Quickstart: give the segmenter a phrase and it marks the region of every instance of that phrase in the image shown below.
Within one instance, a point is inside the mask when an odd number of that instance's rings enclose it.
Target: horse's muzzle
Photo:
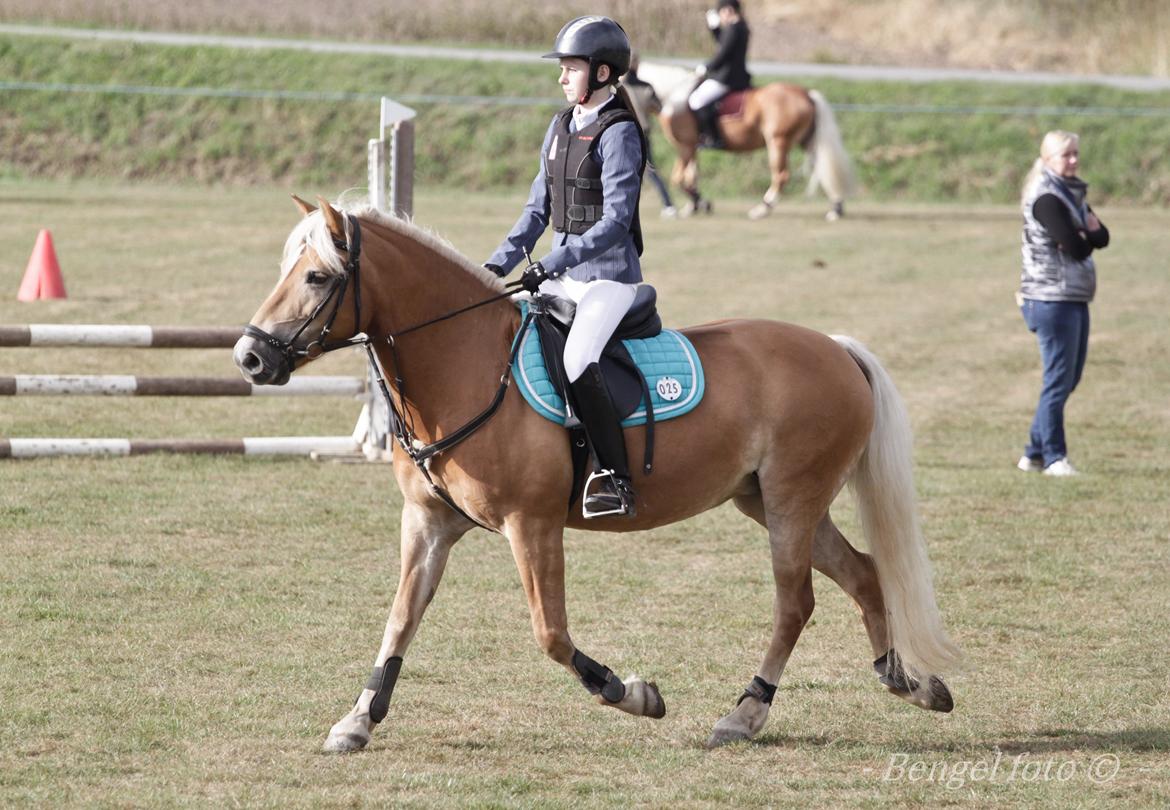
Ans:
[[[292,371],[287,356],[268,343],[246,335],[237,340],[233,353],[233,359],[245,378],[255,385],[282,385],[288,382]]]

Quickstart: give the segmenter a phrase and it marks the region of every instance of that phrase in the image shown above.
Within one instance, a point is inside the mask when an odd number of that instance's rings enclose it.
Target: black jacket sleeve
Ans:
[[[714,56],[707,62],[706,66],[709,73],[714,72],[729,65],[741,41],[744,37],[741,26],[733,25],[718,29],[713,32],[718,43],[718,48]]]
[[[1109,235],[1104,226],[1087,237],[1080,231],[1066,205],[1053,194],[1042,194],[1033,205],[1033,215],[1066,254],[1077,261],[1088,257],[1096,247],[1103,247],[1108,244]],[[1103,243],[1097,244],[1103,239]]]
[[[1095,231],[1091,231],[1087,233],[1088,240],[1095,250],[1109,246],[1110,235],[1108,230],[1102,222],[1099,229]],[[1091,206],[1087,209],[1092,212]]]

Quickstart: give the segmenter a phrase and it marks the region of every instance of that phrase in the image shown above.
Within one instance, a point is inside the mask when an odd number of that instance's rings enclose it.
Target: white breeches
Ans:
[[[688,100],[688,106],[692,111],[696,111],[716,101],[727,93],[729,89],[727,85],[712,79],[706,79],[692,92]]]
[[[574,301],[577,305],[575,317],[567,338],[563,357],[566,374],[570,382],[577,380],[588,366],[599,361],[604,347],[636,298],[637,285],[606,280],[581,282],[564,275],[545,281],[540,291]]]

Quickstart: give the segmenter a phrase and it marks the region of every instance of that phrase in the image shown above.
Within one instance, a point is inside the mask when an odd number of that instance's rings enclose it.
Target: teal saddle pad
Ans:
[[[691,342],[678,331],[666,329],[653,338],[621,341],[645,377],[650,396],[655,422],[683,415],[694,409],[704,396],[705,384],[701,362]],[[541,416],[563,426],[567,419],[565,402],[555,388],[545,365],[535,324],[529,322],[513,365],[514,378],[525,400]],[[645,396],[622,424],[624,428],[645,424],[647,418]]]

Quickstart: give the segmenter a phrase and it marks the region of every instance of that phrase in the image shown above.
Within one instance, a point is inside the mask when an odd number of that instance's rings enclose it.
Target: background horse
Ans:
[[[235,347],[234,360],[247,379],[257,384],[283,384],[295,368],[330,349],[368,340],[392,382],[390,396],[402,427],[392,466],[403,495],[400,578],[373,673],[353,708],[331,728],[324,748],[342,752],[366,746],[374,726],[385,718],[403,657],[440,582],[451,548],[476,523],[508,539],[527,598],[535,637],[542,650],[581,682],[598,702],[638,716],[663,717],[666,707],[656,686],[633,675],[621,682],[610,669],[581,652],[568,633],[563,536],[566,526],[611,531],[645,530],[679,521],[729,501],[767,530],[775,589],[772,635],[756,675],[731,712],[716,723],[708,745],[753,737],[764,726],[780,675],[814,607],[811,570],[819,569],[851,595],[861,613],[882,682],[895,694],[923,708],[949,712],[953,704],[945,684],[931,673],[944,672],[958,657],[939,619],[927,555],[917,519],[907,414],[887,371],[859,342],[773,321],[721,321],[685,330],[703,362],[708,392],[693,413],[660,424],[653,474],[634,469],[638,516],[585,521],[570,504],[573,474],[566,431],[532,411],[515,387],[501,383],[521,318],[498,278],[415,226],[368,208],[343,215],[323,201],[319,211],[298,200],[305,217],[286,241],[281,278]],[[855,549],[834,525],[828,508],[847,481],[853,486],[872,556]],[[499,410],[476,431],[465,434],[495,393],[502,393]],[[636,427],[625,432],[631,458],[641,458],[645,432]],[[467,438],[424,460],[420,447]]]
[[[767,147],[771,181],[762,201],[750,210],[749,215],[753,220],[767,216],[790,177],[788,155],[793,146],[799,145],[805,149],[812,162],[808,190],[810,194],[820,187],[830,199],[831,207],[825,218],[835,220],[844,214],[844,200],[855,188],[855,177],[830,105],[818,91],[791,84],[777,82],[750,89],[744,93],[741,112],[722,116],[719,121],[727,151],[745,152]],[[710,203],[702,198],[698,188],[698,147],[700,134],[694,113],[687,107],[687,98],[696,81],[695,73],[676,66],[641,62],[636,73],[648,86],[626,85],[636,102],[651,110],[656,110],[665,135],[678,153],[671,178],[691,199],[683,212],[710,211]]]

